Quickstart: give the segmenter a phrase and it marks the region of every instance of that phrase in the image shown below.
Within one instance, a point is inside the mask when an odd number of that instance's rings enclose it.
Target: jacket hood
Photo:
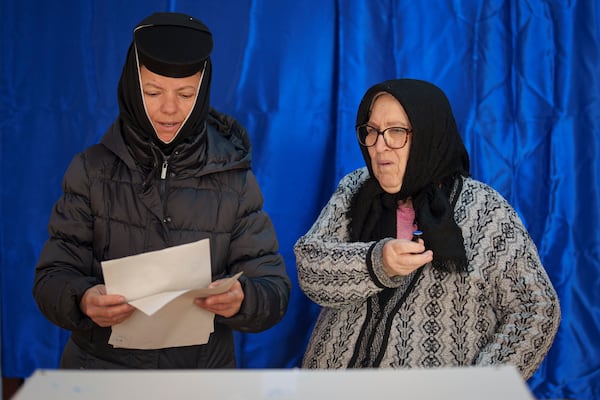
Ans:
[[[168,160],[171,171],[182,176],[195,176],[235,169],[247,169],[251,167],[251,141],[246,129],[232,117],[219,112],[211,107],[208,115],[206,127],[206,134],[201,137],[194,137],[180,143],[175,147],[169,156],[164,155],[152,139],[138,135],[126,124],[117,119],[101,139],[101,143],[114,153],[132,170],[141,170],[145,176],[158,174],[162,163]],[[125,136],[137,138],[133,141],[124,141]]]

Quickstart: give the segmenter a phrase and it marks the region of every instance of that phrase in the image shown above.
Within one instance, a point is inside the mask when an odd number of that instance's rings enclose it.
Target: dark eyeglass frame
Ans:
[[[366,147],[370,147],[375,146],[377,142],[380,135],[383,136],[384,143],[391,149],[400,149],[406,146],[408,141],[408,137],[413,131],[407,128],[394,126],[387,128],[383,130],[380,130],[368,124],[364,124],[356,126],[356,132],[358,140],[361,145]],[[395,147],[390,145],[386,136],[386,132],[393,130],[399,130],[405,132],[405,139],[402,145],[398,147],[398,146]],[[366,130],[366,128],[369,128],[376,132],[377,132],[377,139],[370,145],[365,144],[366,135],[361,135],[361,130]]]

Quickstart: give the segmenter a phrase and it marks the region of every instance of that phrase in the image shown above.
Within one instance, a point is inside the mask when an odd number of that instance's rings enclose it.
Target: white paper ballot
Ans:
[[[200,308],[193,304],[194,298],[226,292],[239,277],[240,273],[224,281],[218,287],[206,288],[211,282],[211,271],[209,238],[199,241],[155,251],[102,262],[102,266],[107,293],[123,295],[131,305],[137,308],[133,315],[122,323],[112,326],[112,333],[108,343],[116,347],[142,349],[153,349],[201,344],[207,343],[210,335],[214,329],[214,314]]]

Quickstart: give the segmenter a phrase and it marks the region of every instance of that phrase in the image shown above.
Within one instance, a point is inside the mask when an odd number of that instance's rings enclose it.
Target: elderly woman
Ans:
[[[560,319],[560,309],[556,293],[541,263],[534,243],[514,210],[501,195],[490,187],[469,177],[469,158],[460,136],[447,98],[439,88],[425,81],[402,79],[376,84],[365,93],[358,110],[356,133],[367,166],[346,175],[312,227],[295,245],[299,282],[304,293],[322,307],[302,363],[305,368],[428,367],[515,365],[526,380],[535,372],[552,344]],[[422,238],[413,239],[414,230],[422,230]]]

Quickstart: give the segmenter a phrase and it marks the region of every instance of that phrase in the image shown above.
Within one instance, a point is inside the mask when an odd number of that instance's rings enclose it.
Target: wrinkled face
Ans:
[[[175,137],[189,116],[194,106],[199,88],[201,76],[201,71],[195,74],[184,78],[176,78],[168,77],[156,74],[150,71],[146,67],[140,66],[140,76],[144,102],[147,114],[160,140],[167,143],[171,142]]]
[[[391,149],[385,143],[383,138],[380,134],[375,145],[368,147],[368,152],[371,159],[371,164],[374,175],[383,189],[388,193],[393,194],[399,192],[401,188],[409,155],[412,139],[412,135],[408,135],[408,140],[405,146],[399,149]],[[377,97],[373,104],[368,124],[376,128],[380,131],[390,127],[400,127],[412,129],[407,115],[401,104],[391,94],[382,94]]]

